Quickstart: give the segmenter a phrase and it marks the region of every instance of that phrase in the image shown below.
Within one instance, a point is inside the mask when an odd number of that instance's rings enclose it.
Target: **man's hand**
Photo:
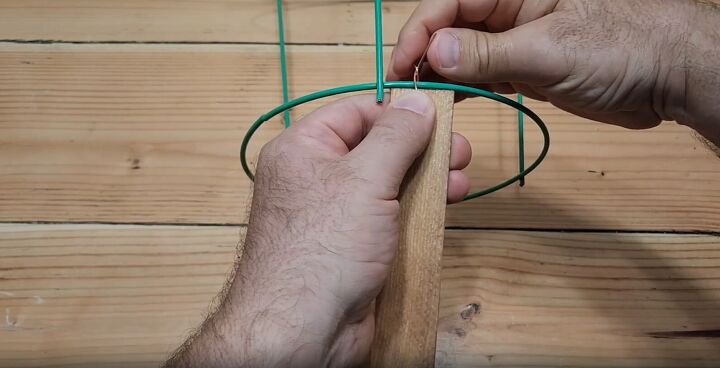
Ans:
[[[654,127],[664,120],[674,120],[691,126],[716,144],[720,144],[720,104],[716,103],[720,90],[720,9],[707,1],[677,0],[633,0],[613,1],[579,0],[423,0],[401,32],[391,59],[388,79],[409,79],[426,47],[429,65],[438,76],[447,80],[476,85],[503,93],[519,92],[536,99],[545,100],[569,112],[595,120],[636,129]]]
[[[351,97],[326,106],[310,114],[263,147],[258,164],[252,208],[244,252],[224,301],[199,332],[165,367],[295,367],[352,366],[360,364],[367,358],[374,333],[373,301],[381,289],[394,255],[399,233],[399,213],[398,192],[407,170],[426,147],[434,127],[435,109],[430,98],[420,92],[410,92],[390,104],[378,105],[371,95]],[[469,164],[471,154],[469,144],[461,135],[453,134],[448,189],[448,201],[459,201],[469,190],[468,180],[460,170]]]

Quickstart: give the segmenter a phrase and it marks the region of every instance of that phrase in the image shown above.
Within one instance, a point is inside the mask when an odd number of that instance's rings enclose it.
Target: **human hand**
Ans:
[[[407,170],[427,146],[434,127],[435,109],[430,98],[421,92],[412,91],[389,104],[378,105],[372,95],[350,97],[323,107],[304,118],[263,147],[258,163],[253,201],[244,252],[224,301],[199,334],[167,366],[289,367],[352,366],[360,364],[367,358],[374,333],[373,301],[381,289],[393,259],[399,235],[399,213],[398,192]],[[448,202],[459,201],[469,190],[468,180],[461,171],[470,161],[470,145],[461,135],[453,134],[448,189]]]
[[[720,139],[720,125],[717,104],[707,104],[706,99],[714,100],[720,91],[720,71],[717,61],[720,56],[720,35],[717,31],[720,13],[716,5],[687,0],[664,1],[648,0],[606,1],[588,0],[423,0],[402,30],[391,58],[388,79],[410,79],[414,70],[413,66],[427,48],[427,61],[434,72],[441,78],[506,93],[519,92],[532,98],[548,101],[560,108],[586,118],[636,129],[656,126],[663,120],[674,120],[694,127],[717,144]]]

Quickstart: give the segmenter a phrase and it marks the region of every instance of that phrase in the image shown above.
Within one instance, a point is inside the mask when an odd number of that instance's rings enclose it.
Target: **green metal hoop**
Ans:
[[[452,84],[429,82],[418,82],[416,86],[415,82],[404,81],[384,82],[385,89],[411,88],[443,90],[449,90],[473,96],[489,99],[509,106],[530,117],[539,128],[543,136],[543,149],[535,161],[527,167],[520,170],[519,174],[495,186],[468,195],[463,199],[466,201],[493,193],[523,179],[540,165],[547,155],[550,145],[550,141],[548,129],[540,117],[527,107],[506,97],[487,91],[466,86]],[[243,170],[250,179],[254,181],[254,176],[247,162],[247,149],[254,134],[262,125],[275,116],[299,105],[322,98],[343,94],[377,89],[376,82],[338,87],[317,92],[301,97],[280,105],[259,117],[249,128],[242,141],[240,152],[240,157]]]

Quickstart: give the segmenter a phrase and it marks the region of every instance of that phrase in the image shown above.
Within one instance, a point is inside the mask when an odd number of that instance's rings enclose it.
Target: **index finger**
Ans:
[[[452,26],[456,19],[459,8],[459,0],[424,0],[417,7],[399,33],[397,44],[393,50],[387,75],[388,80],[406,79],[412,76],[414,65],[422,55],[428,44],[433,33],[440,29]]]
[[[431,40],[432,34],[441,29],[451,27],[469,28],[485,30],[492,32],[503,32],[520,25],[534,20],[550,13],[557,5],[559,0],[423,0],[415,10],[400,32],[397,44],[393,51],[387,76],[387,80],[410,79],[414,70],[414,64],[418,62]]]

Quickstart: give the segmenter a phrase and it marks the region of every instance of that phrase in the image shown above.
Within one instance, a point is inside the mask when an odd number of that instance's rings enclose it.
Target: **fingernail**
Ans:
[[[436,37],[438,57],[442,68],[454,68],[457,64],[459,60],[460,52],[459,40],[450,32],[439,32]]]
[[[425,93],[417,91],[408,91],[392,103],[393,108],[408,110],[418,114],[423,115],[427,112],[428,108],[432,102],[431,100]]]

